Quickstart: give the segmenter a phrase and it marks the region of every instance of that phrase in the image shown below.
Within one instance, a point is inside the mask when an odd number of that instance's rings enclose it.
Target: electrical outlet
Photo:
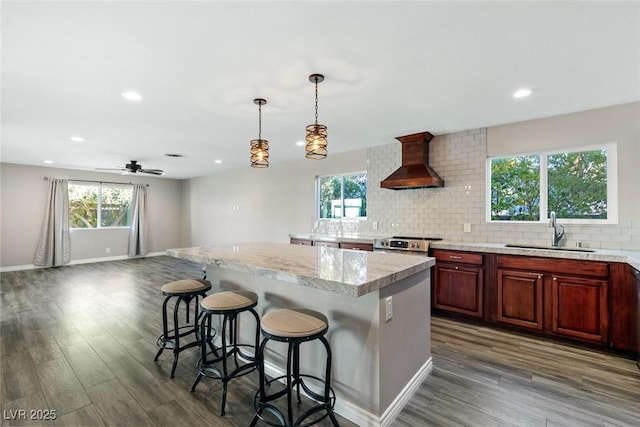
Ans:
[[[105,250],[106,254],[110,254],[111,250],[111,249],[107,247]]]
[[[465,233],[470,233],[471,231],[471,223],[465,223],[464,222],[463,227]]]
[[[378,222],[376,221],[374,221],[372,225],[373,230],[378,230]]]
[[[393,309],[392,296],[390,296],[385,299],[385,322],[389,322],[392,318],[393,314]]]

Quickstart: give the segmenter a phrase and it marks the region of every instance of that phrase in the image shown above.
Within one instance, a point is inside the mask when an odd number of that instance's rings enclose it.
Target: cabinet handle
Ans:
[[[463,259],[463,257],[462,256],[450,255],[450,258],[453,259]]]
[[[542,275],[538,275],[537,277],[538,279],[542,279]]]
[[[455,266],[455,269],[457,270],[460,268],[457,266]]]
[[[556,276],[553,276],[553,281],[557,281],[558,280]]]

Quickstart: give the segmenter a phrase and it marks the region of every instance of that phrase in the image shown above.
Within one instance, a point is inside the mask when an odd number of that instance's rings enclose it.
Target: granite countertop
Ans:
[[[597,249],[587,252],[576,250],[579,248],[561,248],[557,249],[545,248],[524,248],[508,247],[503,243],[463,243],[443,241],[430,243],[430,248],[437,249],[456,250],[474,252],[480,252],[544,257],[583,260],[627,263],[636,269],[640,270],[640,251],[611,250]]]
[[[551,249],[507,247],[505,243],[464,243],[449,241],[430,242],[430,247],[434,249],[441,249],[477,252],[497,253],[517,255],[586,260],[626,263],[640,271],[640,251],[593,249],[588,252],[576,250],[580,248],[567,248]],[[289,237],[294,238],[323,241],[366,243],[373,243],[374,239],[385,238],[389,236],[353,234],[347,234],[338,236],[329,234],[301,234],[290,234]]]
[[[416,256],[378,252],[356,251],[324,247],[293,245],[286,243],[245,243],[236,245],[208,246],[168,249],[167,254],[174,257],[236,271],[243,272],[354,297],[358,297],[378,290],[417,273],[428,269],[435,264],[434,258],[423,256]]]

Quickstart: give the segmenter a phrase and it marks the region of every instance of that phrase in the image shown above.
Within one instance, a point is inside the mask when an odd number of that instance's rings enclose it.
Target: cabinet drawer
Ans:
[[[483,265],[483,254],[479,253],[474,253],[455,251],[443,250],[437,249],[439,250],[434,250],[433,254],[437,261],[444,262],[452,262],[468,264],[479,265]]]
[[[358,250],[369,251],[373,251],[373,244],[364,243],[348,242],[341,242],[340,244],[340,248],[345,249]]]
[[[572,260],[560,258],[547,258],[523,256],[503,255],[497,255],[497,264],[498,268],[505,268],[523,270],[530,270],[563,274],[569,273],[584,276],[607,278],[609,274],[609,266],[606,262],[582,260]]]

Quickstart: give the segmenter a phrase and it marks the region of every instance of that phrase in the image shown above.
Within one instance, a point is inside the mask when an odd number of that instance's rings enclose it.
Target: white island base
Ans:
[[[258,294],[259,302],[256,310],[261,317],[272,309],[294,306],[314,309],[326,315],[329,321],[329,330],[326,336],[331,346],[333,359],[331,384],[336,394],[335,412],[360,426],[388,426],[392,422],[432,369],[430,338],[430,267],[433,263],[432,258],[378,253],[369,253],[329,248],[319,248],[285,245],[296,249],[280,248],[311,256],[315,255],[323,266],[317,265],[318,277],[300,277],[297,283],[289,265],[285,268],[266,268],[254,265],[249,268],[233,259],[217,256],[205,263],[209,281],[223,289],[248,289]],[[374,270],[384,263],[385,270],[393,260],[403,264],[412,259],[420,268],[403,269],[392,274],[390,283],[371,290],[359,297],[346,295],[339,283],[353,280],[350,273],[346,279],[342,268],[354,269],[354,265],[369,270],[357,275],[364,284],[381,283]],[[318,341],[301,344],[301,371],[323,378],[325,350]],[[285,366],[286,344],[271,341],[266,358],[266,371],[269,376],[282,375]],[[187,248],[167,251],[170,255],[201,262],[207,259],[193,253],[204,248]],[[240,334],[243,342],[251,342],[252,321],[243,322],[240,315]],[[332,277],[326,276],[327,262],[343,264],[346,258],[349,266],[331,265]],[[388,298],[391,298],[392,318],[386,321]],[[299,263],[303,256],[294,259],[280,260],[289,264]],[[337,280],[336,273],[343,276]]]

